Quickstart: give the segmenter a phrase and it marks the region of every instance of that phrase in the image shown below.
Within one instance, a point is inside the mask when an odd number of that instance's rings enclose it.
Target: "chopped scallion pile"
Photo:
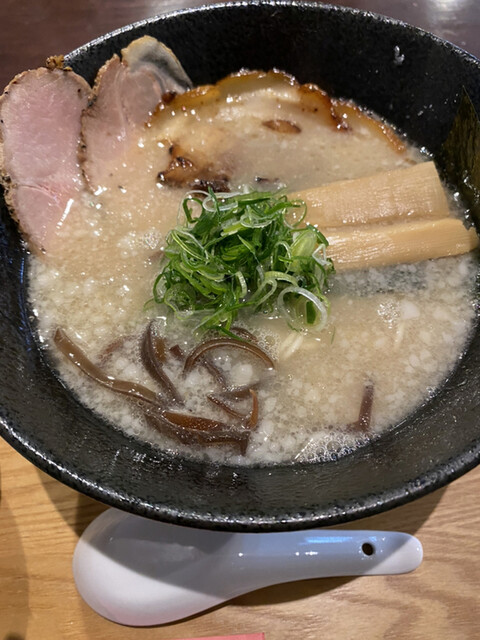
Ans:
[[[188,194],[183,201],[185,224],[172,229],[167,236],[161,271],[154,283],[154,302],[168,306],[179,318],[190,318],[198,329],[220,329],[227,333],[240,312],[246,310],[283,316],[291,327],[297,330],[313,328],[320,329],[325,325],[329,306],[325,293],[328,275],[334,271],[332,261],[326,257],[327,239],[312,225],[301,226],[306,214],[305,203],[290,200],[279,192],[260,192],[215,194],[212,190],[205,192],[196,191]]]

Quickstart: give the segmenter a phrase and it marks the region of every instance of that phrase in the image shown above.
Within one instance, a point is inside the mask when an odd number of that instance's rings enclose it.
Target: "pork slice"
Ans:
[[[191,87],[191,82],[171,50],[151,36],[145,36],[134,41],[122,51],[121,58],[115,54],[99,71],[88,105],[82,116],[82,142],[80,157],[84,174],[89,185],[94,192],[103,187],[117,165],[121,162],[126,152],[160,102]]]
[[[41,68],[20,73],[6,88],[0,100],[0,159],[1,179],[5,189],[5,199],[22,232],[32,249],[47,251],[57,228],[65,219],[73,202],[78,195],[84,183],[78,160],[78,148],[80,136],[81,114],[87,104],[90,88],[87,82],[72,71],[59,68]]]

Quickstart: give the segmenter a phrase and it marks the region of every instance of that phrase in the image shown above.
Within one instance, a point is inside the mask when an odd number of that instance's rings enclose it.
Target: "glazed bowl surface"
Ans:
[[[143,516],[174,523],[214,529],[249,531],[289,530],[342,523],[393,508],[443,486],[474,467],[480,460],[480,332],[476,329],[464,357],[439,392],[412,415],[378,439],[349,455],[327,462],[279,464],[273,466],[233,467],[200,462],[169,455],[114,428],[83,406],[55,375],[36,344],[26,290],[28,255],[3,204],[0,231],[0,267],[2,275],[0,327],[0,434],[36,466],[68,485],[107,504]],[[452,125],[464,89],[480,112],[480,64],[476,59],[452,45],[422,31],[387,18],[338,7],[298,2],[252,2],[214,5],[164,15],[128,26],[91,42],[68,55],[65,62],[92,83],[100,66],[133,39],[149,33],[165,43],[174,51],[195,84],[211,83],[240,68],[285,70],[302,82],[314,82],[335,96],[352,99],[386,119],[418,145],[437,155]]]

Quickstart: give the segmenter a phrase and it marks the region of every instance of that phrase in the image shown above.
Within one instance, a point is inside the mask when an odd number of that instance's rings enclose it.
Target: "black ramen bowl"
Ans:
[[[442,486],[473,468],[480,460],[480,333],[477,329],[463,358],[439,392],[415,413],[381,437],[343,457],[328,462],[280,464],[247,468],[214,465],[169,455],[114,428],[85,408],[54,374],[35,342],[25,289],[27,255],[16,228],[3,205],[0,232],[1,291],[0,337],[0,433],[12,446],[41,469],[70,486],[105,503],[133,513],[163,521],[213,529],[253,531],[287,530],[342,523],[383,511],[412,500]],[[162,16],[129,26],[92,42],[68,55],[66,62],[91,83],[102,63],[135,38],[149,33],[173,48],[194,83],[210,83],[242,67],[257,69],[279,68],[296,76],[302,82],[315,82],[335,96],[350,98],[386,118],[419,145],[437,155],[451,127],[464,89],[480,112],[480,62],[459,49],[431,35],[395,21],[366,13],[331,6],[278,2],[253,2],[203,7]]]

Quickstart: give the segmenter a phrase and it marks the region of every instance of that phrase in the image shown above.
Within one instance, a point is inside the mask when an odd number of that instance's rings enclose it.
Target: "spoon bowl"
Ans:
[[[73,562],[74,577],[78,591],[87,603],[101,615],[117,623],[135,626],[147,626],[169,623],[198,613],[250,591],[275,584],[303,579],[339,576],[380,575],[405,573],[415,570],[423,560],[422,544],[413,536],[400,532],[337,530],[256,534],[206,531],[156,522],[110,509],[97,518],[86,530],[77,544]]]

